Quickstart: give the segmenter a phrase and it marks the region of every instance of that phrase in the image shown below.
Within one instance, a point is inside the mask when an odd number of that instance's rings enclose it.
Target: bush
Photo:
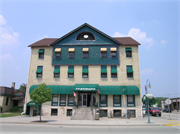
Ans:
[[[17,106],[13,107],[10,109],[10,112],[23,112],[23,107]]]
[[[3,109],[1,105],[0,108],[0,113],[2,113]]]

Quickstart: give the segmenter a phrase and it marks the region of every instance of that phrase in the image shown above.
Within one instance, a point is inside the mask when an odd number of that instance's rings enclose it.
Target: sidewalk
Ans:
[[[133,118],[127,119],[127,123],[126,124],[126,119],[120,118],[100,118],[100,120],[71,120],[70,117],[66,117],[50,116],[42,116],[42,121],[49,121],[47,122],[36,122],[34,121],[38,121],[40,117],[38,116],[34,117],[22,116],[15,116],[17,117],[12,117],[0,118],[0,123],[7,123],[24,124],[28,124],[47,125],[60,125],[79,126],[166,126],[166,124],[170,124],[169,123],[168,119],[165,119],[160,117],[156,117],[150,116],[150,119],[151,123],[147,123],[148,121],[148,117],[145,117],[141,119]]]

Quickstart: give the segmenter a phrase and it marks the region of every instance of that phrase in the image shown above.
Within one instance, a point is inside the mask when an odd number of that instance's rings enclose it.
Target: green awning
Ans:
[[[136,86],[123,86],[124,88],[124,95],[140,95],[140,92],[138,87]]]
[[[101,95],[123,95],[122,86],[99,86],[100,94]]]
[[[88,69],[84,69],[83,68],[82,73],[88,73]]]
[[[60,73],[60,69],[54,69],[54,72],[52,73]]]
[[[117,73],[117,69],[111,69],[111,73]]]
[[[74,91],[95,91],[96,92],[99,85],[97,84],[75,84],[74,87]]]
[[[101,69],[101,73],[107,73],[107,69]]]
[[[68,69],[68,73],[74,73],[74,69]]]
[[[126,51],[132,51],[132,49],[130,48],[126,48]]]
[[[42,69],[37,69],[36,73],[42,73]]]
[[[38,106],[40,105],[35,102],[35,101],[31,101],[26,104],[28,106]]]
[[[52,94],[73,94],[72,89],[73,91],[74,86],[60,85],[47,85],[47,89],[49,86],[52,91]],[[38,85],[34,85],[30,87],[29,92],[30,94],[36,87],[37,89]]]
[[[127,73],[133,73],[133,69],[132,68],[128,68],[127,71]]]
[[[44,49],[39,49],[38,53],[44,53]]]

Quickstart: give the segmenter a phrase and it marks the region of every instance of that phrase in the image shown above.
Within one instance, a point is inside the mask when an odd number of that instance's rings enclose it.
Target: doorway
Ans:
[[[87,107],[87,95],[88,94],[84,93],[82,95],[82,107]]]

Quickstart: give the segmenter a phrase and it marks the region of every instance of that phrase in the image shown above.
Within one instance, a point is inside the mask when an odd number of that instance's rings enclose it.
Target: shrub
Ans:
[[[13,107],[10,109],[10,112],[23,112],[23,107],[17,106]]]

